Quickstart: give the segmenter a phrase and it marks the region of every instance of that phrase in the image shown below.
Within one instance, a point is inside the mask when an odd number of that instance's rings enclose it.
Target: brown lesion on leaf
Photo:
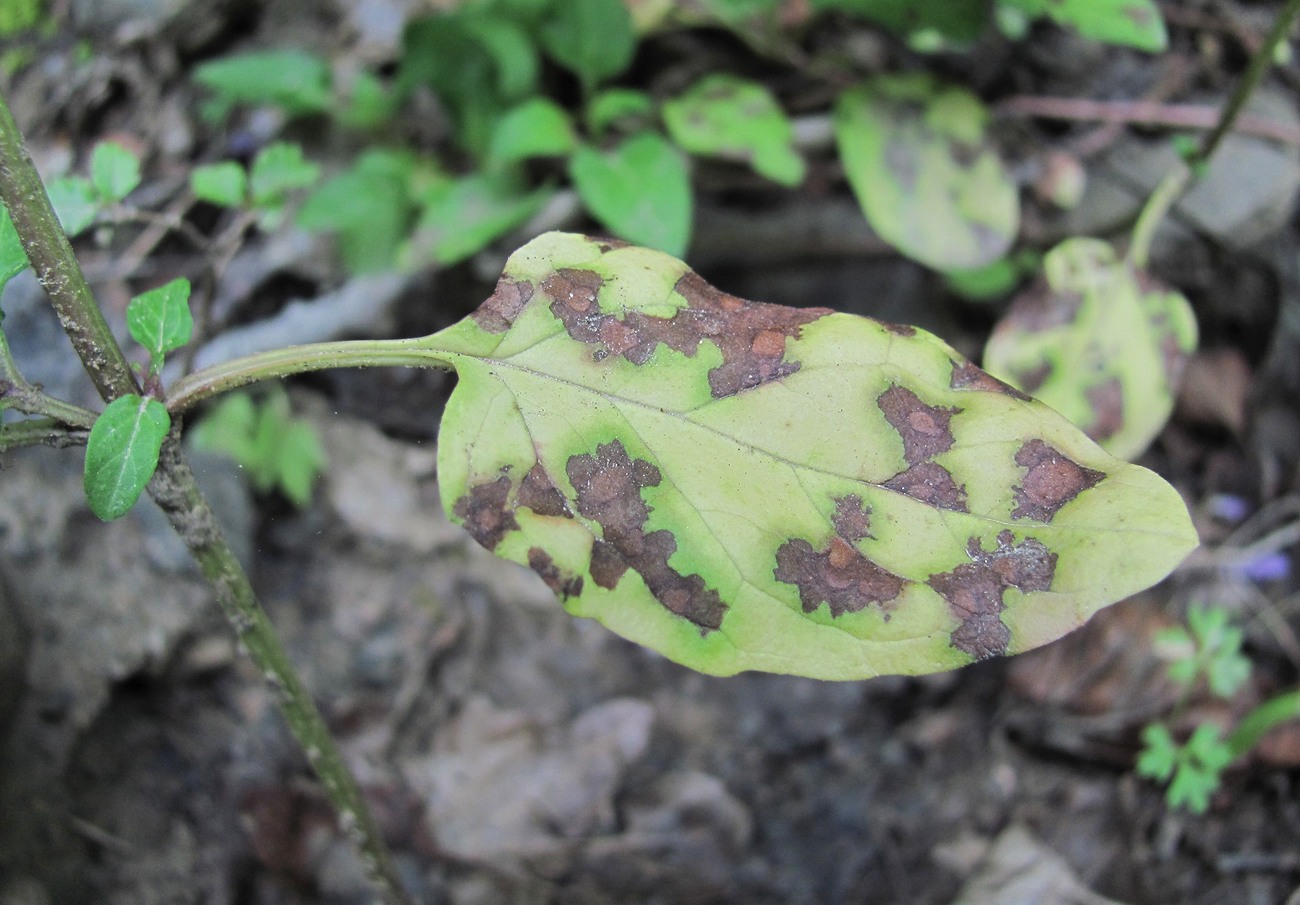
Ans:
[[[806,539],[796,538],[787,541],[777,550],[774,577],[781,582],[795,585],[799,591],[801,606],[806,613],[812,613],[825,602],[833,618],[860,611],[873,604],[884,607],[901,593],[906,581],[869,560],[853,545],[869,536],[870,508],[863,505],[860,497],[849,495],[835,499],[836,511],[831,520],[836,533],[824,550],[816,550]]]
[[[888,480],[881,486],[901,493],[928,505],[956,512],[968,512],[965,484],[958,484],[948,470],[933,462],[922,462],[909,468]]]
[[[529,471],[521,483],[517,499],[519,505],[525,506],[538,515],[554,517],[572,517],[562,494],[540,463],[536,463]]]
[[[542,283],[542,291],[552,298],[551,310],[574,340],[598,346],[592,356],[598,361],[615,354],[640,367],[649,361],[660,343],[688,357],[695,356],[702,341],[713,342],[722,353],[723,363],[708,372],[711,394],[718,399],[796,373],[801,363],[785,360],[787,339],[799,337],[801,326],[832,312],[823,308],[797,309],[740,299],[717,290],[691,271],[678,280],[675,289],[688,303],[671,317],[654,317],[635,310],[619,315],[599,311],[598,294],[605,280],[591,271],[561,268]]]
[[[904,448],[904,458],[909,465],[916,465],[950,449],[955,442],[950,427],[951,418],[963,410],[957,407],[933,406],[924,403],[911,389],[895,384],[879,395],[877,404],[888,421],[902,437]]]
[[[637,571],[654,597],[669,611],[695,624],[705,633],[719,628],[728,607],[715,590],[709,589],[699,575],[681,575],[668,562],[677,549],[677,540],[670,531],[662,529],[647,533],[644,528],[651,510],[641,497],[642,489],[656,486],[663,480],[658,468],[646,460],[632,459],[618,439],[598,446],[594,454],[574,455],[568,459],[566,470],[576,493],[577,512],[600,525],[604,537],[593,544],[590,572],[598,585],[612,589],[627,568]]]
[[[506,276],[499,281],[493,294],[478,307],[471,315],[480,328],[489,333],[497,334],[507,332],[534,294],[534,287],[532,283]]]
[[[1094,416],[1087,432],[1090,437],[1099,442],[1106,440],[1116,435],[1125,426],[1123,384],[1119,378],[1114,377],[1086,389],[1085,394]]]
[[[879,321],[882,327],[888,332],[892,334],[904,337],[912,337],[917,334],[917,330],[914,326],[883,321]]]
[[[1061,508],[1084,491],[1095,486],[1106,477],[1105,473],[1078,464],[1042,440],[1034,439],[1023,444],[1016,454],[1015,463],[1027,469],[1022,484],[1014,488],[1017,507],[1011,514],[1014,519],[1029,518],[1049,523]]]
[[[1024,401],[1030,401],[1032,397],[988,373],[971,362],[967,360],[962,362],[952,361],[952,373],[949,388],[961,390],[979,390],[1000,393]]]
[[[962,624],[952,634],[952,645],[977,660],[1006,654],[1011,638],[1010,631],[999,616],[1005,608],[1003,594],[1009,587],[1025,592],[1050,590],[1058,557],[1036,538],[1027,538],[1016,545],[1012,531],[1004,530],[998,534],[996,550],[986,551],[977,537],[968,538],[967,551],[972,561],[960,564],[948,572],[931,575],[926,583],[948,602],[950,610]]]
[[[581,576],[562,570],[548,553],[540,547],[531,547],[528,552],[528,566],[538,574],[552,591],[566,600],[581,595],[584,582]]]
[[[489,550],[494,550],[506,533],[519,528],[508,500],[511,488],[510,478],[503,474],[493,481],[478,484],[471,487],[468,494],[456,501],[453,509],[454,514],[462,520],[466,529],[477,542]]]

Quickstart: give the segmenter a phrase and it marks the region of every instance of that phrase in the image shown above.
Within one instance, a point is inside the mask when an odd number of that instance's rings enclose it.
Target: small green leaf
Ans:
[[[654,114],[655,106],[653,99],[645,92],[623,88],[613,88],[601,92],[592,98],[586,109],[585,117],[588,129],[595,136],[600,137],[615,124],[621,122],[631,122],[638,130],[642,130]]]
[[[630,65],[635,51],[636,39],[631,17],[622,0],[568,0],[551,6],[548,18],[543,21],[540,35],[543,46],[550,57],[577,75],[590,88],[620,73]]]
[[[275,142],[262,149],[255,158],[250,171],[249,182],[252,205],[261,212],[260,226],[264,229],[270,230],[278,226],[287,195],[294,190],[309,188],[320,179],[320,166],[303,158],[302,147],[294,143]]]
[[[550,233],[513,254],[494,294],[467,319],[418,343],[459,373],[439,433],[438,478],[444,507],[483,546],[538,573],[575,615],[587,616],[694,669],[721,675],[752,669],[836,679],[938,671],[1043,645],[1086,621],[1095,611],[1161,579],[1197,544],[1195,532],[1179,493],[1151,472],[1107,455],[1056,412],[997,381],[926,332],[817,308],[797,309],[745,301],[715,289],[679,261],[657,251],[588,237]]]
[[[193,330],[193,322],[188,303],[191,287],[188,279],[178,278],[162,286],[136,296],[127,304],[126,317],[128,329],[133,339],[151,353],[152,369],[156,373],[161,367],[163,355],[189,343]]]
[[[1020,295],[998,325],[984,349],[984,365],[991,373],[1048,403],[1084,429],[1110,453],[1127,459],[1139,455],[1164,426],[1173,408],[1175,390],[1187,360],[1196,345],[1196,319],[1186,299],[1120,259],[1106,242],[1076,237],[1065,241],[1044,256],[1044,282]]]
[[[156,469],[161,445],[170,427],[170,417],[165,406],[156,399],[127,395],[116,399],[108,405],[95,422],[88,437],[83,485],[89,505],[95,516],[109,522],[127,513],[133,506]]]
[[[597,219],[620,237],[677,255],[685,254],[691,230],[692,198],[689,175],[680,152],[659,135],[646,132],[629,138],[611,152],[601,152],[586,146],[580,147],[570,159],[569,172],[581,200]]]
[[[1146,725],[1142,734],[1144,748],[1136,764],[1136,773],[1163,783],[1172,776],[1177,764],[1179,748],[1167,727],[1160,723]]]
[[[29,263],[15,227],[6,208],[0,203],[0,294],[9,280],[28,267]]]
[[[436,183],[422,200],[423,209],[399,258],[399,264],[406,269],[416,269],[430,262],[448,265],[464,260],[527,220],[551,194],[547,189],[528,193],[509,175],[474,174],[465,178]]]
[[[211,61],[198,66],[194,72],[195,81],[215,92],[223,109],[238,104],[274,104],[293,116],[329,110],[332,103],[330,70],[325,61],[305,52],[293,50],[275,50],[246,53]]]
[[[357,73],[347,91],[347,101],[339,116],[340,121],[355,129],[374,129],[386,122],[391,118],[397,106],[397,95],[388,89],[382,80],[373,74],[364,70]]]
[[[45,186],[52,205],[60,222],[68,236],[75,236],[91,226],[100,212],[100,203],[95,191],[89,180],[82,177],[70,176],[52,178]]]
[[[248,177],[246,171],[239,163],[232,161],[223,161],[216,163],[195,167],[190,173],[190,186],[196,198],[218,205],[228,207],[240,207],[246,202]]]
[[[135,155],[118,143],[108,141],[97,144],[92,153],[91,164],[91,183],[101,201],[112,203],[120,202],[139,185],[141,178],[139,162]]]
[[[567,113],[550,99],[537,97],[529,100],[513,108],[503,116],[494,128],[488,154],[489,165],[500,166],[515,163],[532,157],[561,156],[568,154],[577,146],[577,136]]]
[[[1001,6],[1015,9],[1032,18],[1049,17],[1058,24],[1075,28],[1084,38],[1155,52],[1163,51],[1167,45],[1167,33],[1158,5],[1152,0],[998,0]]]
[[[939,270],[968,269],[984,266],[1004,256],[1016,234],[1019,220],[1018,192],[988,140],[986,107],[973,95],[958,87],[944,87],[925,74],[880,76],[839,96],[834,113],[835,132],[846,176],[871,226],[904,254]]]
[[[311,487],[326,461],[316,433],[309,423],[292,417],[288,397],[281,388],[275,387],[259,407],[247,393],[235,393],[226,397],[190,431],[188,439],[196,448],[219,452],[229,456],[242,466],[257,491],[263,493],[278,489],[297,506],[304,507],[311,502]]]
[[[774,97],[764,86],[726,74],[714,74],[699,80],[685,93],[663,105],[664,122],[673,141],[690,153],[716,156],[749,163],[756,172],[783,185],[794,186],[803,180],[805,169],[804,160],[793,147],[793,127]]]
[[[984,266],[971,269],[948,270],[943,273],[944,280],[950,289],[967,299],[973,301],[986,301],[1003,297],[1016,288],[1023,275],[1019,262],[1012,257],[1006,257]]]
[[[411,183],[416,173],[416,161],[411,155],[383,150],[372,150],[363,154],[352,168],[324,183],[312,192],[298,211],[297,222],[303,229],[336,232],[345,263],[353,273],[372,272],[392,267],[399,247],[408,234],[416,212],[416,205],[411,196]]]

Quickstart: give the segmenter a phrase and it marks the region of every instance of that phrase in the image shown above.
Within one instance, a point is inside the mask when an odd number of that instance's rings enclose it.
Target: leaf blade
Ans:
[[[993,379],[929,334],[819,309],[790,309],[741,301],[711,288],[680,263],[656,251],[549,233],[513,255],[497,291],[473,317],[428,340],[460,374],[440,432],[438,480],[449,515],[489,549],[536,571],[570,609],[697,670],[721,675],[752,669],[838,679],[950,669],[987,656],[1020,652],[1062,635],[1100,608],[1162,578],[1197,542],[1182,500],[1153,473],[1107,456],[1058,414]]]
[[[110,521],[125,515],[135,504],[156,468],[162,443],[170,428],[170,417],[164,405],[156,399],[127,394],[109,403],[92,428],[87,443],[83,484],[88,503],[93,513],[102,520]]]

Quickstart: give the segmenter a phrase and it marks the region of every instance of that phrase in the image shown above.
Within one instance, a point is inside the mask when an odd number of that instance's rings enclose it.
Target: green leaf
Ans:
[[[655,108],[653,99],[645,92],[622,88],[613,88],[601,92],[592,98],[586,109],[585,117],[589,131],[595,136],[600,137],[616,123],[629,121],[639,128],[643,128],[653,115]]]
[[[0,203],[0,294],[8,281],[28,267],[29,263],[17,232],[6,208]]]
[[[1152,0],[998,0],[1001,6],[1015,9],[1032,18],[1049,17],[1059,24],[1075,28],[1084,37],[1094,40],[1132,47],[1151,52],[1161,52],[1167,47],[1167,33],[1158,5]]]
[[[156,469],[161,445],[170,427],[170,417],[165,406],[156,399],[127,395],[116,399],[108,405],[95,422],[88,437],[83,485],[91,511],[103,521],[110,521],[127,513],[133,506]]]
[[[678,146],[691,153],[716,156],[749,163],[757,173],[783,185],[796,186],[803,180],[805,169],[804,160],[793,147],[793,127],[773,95],[762,85],[727,74],[714,74],[699,80],[685,93],[663,105],[662,112],[669,135]]]
[[[1106,242],[1075,237],[1060,244],[1044,257],[1044,281],[1018,298],[993,332],[984,351],[984,366],[1002,379],[1048,403],[1083,428],[1110,453],[1127,459],[1139,455],[1162,429],[1172,411],[1175,390],[1187,360],[1196,345],[1196,319],[1186,299],[1120,259]]]
[[[1159,723],[1146,725],[1142,734],[1144,748],[1136,764],[1136,773],[1163,783],[1172,776],[1178,761],[1179,748],[1167,727]]]
[[[482,545],[537,572],[570,609],[696,670],[722,675],[753,669],[834,679],[939,671],[1040,646],[1085,622],[1095,611],[1163,578],[1197,542],[1180,494],[1153,473],[1106,454],[1057,413],[992,378],[924,331],[816,308],[798,309],[748,302],[718,291],[665,253],[586,237],[551,232],[513,254],[496,291],[471,317],[421,342],[427,353],[454,366],[459,376],[440,429],[437,472],[444,506]]]
[[[280,107],[293,116],[326,111],[332,106],[331,75],[326,62],[308,53],[294,50],[276,50],[246,53],[204,63],[194,70],[195,80],[215,93],[223,109],[238,104],[270,104]]]
[[[61,225],[68,236],[75,236],[91,226],[99,213],[101,205],[92,184],[85,178],[73,176],[55,177],[46,183],[46,190]]]
[[[223,161],[216,163],[195,167],[190,173],[190,188],[198,199],[226,207],[241,207],[246,201],[248,177],[245,170],[239,163],[232,161]]]
[[[552,5],[548,17],[543,21],[540,35],[543,47],[549,56],[562,66],[576,74],[588,88],[592,87],[620,73],[630,65],[635,51],[636,38],[631,17],[622,0],[567,0]]]
[[[411,185],[416,169],[415,161],[410,155],[384,150],[372,150],[362,155],[351,169],[326,182],[311,193],[297,213],[297,222],[303,229],[336,232],[345,263],[353,273],[371,272],[393,267],[399,245],[407,236],[417,208],[411,196]]]
[[[188,303],[191,287],[188,279],[178,278],[162,286],[136,296],[129,302],[126,311],[127,326],[132,338],[150,352],[153,372],[160,370],[164,354],[186,345],[192,337],[193,323]]]
[[[577,146],[578,139],[568,114],[550,99],[537,97],[529,100],[513,108],[502,117],[494,127],[488,153],[488,164],[499,167],[535,157],[567,155]]]
[[[91,165],[91,180],[93,188],[101,200],[112,203],[120,202],[139,185],[141,178],[139,162],[135,155],[118,143],[106,141],[98,143],[92,152]]]
[[[551,194],[545,189],[528,193],[509,175],[475,174],[464,178],[435,184],[423,200],[423,209],[399,259],[399,264],[406,269],[417,269],[431,262],[443,265],[451,265],[467,258],[527,220]]]
[[[1005,255],[1016,234],[1019,220],[1018,193],[987,136],[988,111],[974,95],[958,87],[944,87],[925,74],[878,77],[839,96],[834,113],[835,132],[846,176],[871,226],[904,254],[939,270],[968,269],[984,266]]]
[[[356,74],[347,92],[347,103],[339,114],[340,121],[355,129],[374,129],[391,119],[397,107],[397,95],[389,90],[381,79],[373,74],[363,70]]]
[[[294,190],[309,188],[319,180],[321,171],[318,165],[305,159],[300,146],[293,143],[275,142],[262,149],[253,160],[249,180],[252,204],[261,212],[260,226],[268,231],[278,226],[287,195]]]
[[[677,255],[684,254],[691,234],[692,198],[689,175],[680,152],[659,135],[647,132],[633,136],[611,151],[601,152],[586,146],[580,147],[570,159],[569,172],[581,200],[597,219],[620,237]]]
[[[247,393],[235,393],[226,397],[190,431],[188,440],[196,448],[219,452],[229,456],[242,466],[257,491],[263,493],[278,489],[297,506],[304,507],[310,503],[312,485],[327,461],[311,423],[292,418],[287,394],[277,385],[259,407]]]

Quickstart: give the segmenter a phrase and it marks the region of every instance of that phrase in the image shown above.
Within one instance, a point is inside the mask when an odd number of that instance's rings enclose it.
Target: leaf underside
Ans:
[[[536,571],[575,615],[594,617],[620,634],[705,673],[757,670],[838,679],[934,672],[1039,646],[1082,624],[1094,611],[1160,580],[1197,544],[1180,496],[1155,474],[1107,455],[1057,413],[990,376],[924,331],[817,308],[796,309],[741,300],[713,288],[680,262],[658,251],[556,232],[532,241],[511,257],[496,291],[472,316],[424,341],[428,349],[455,366],[460,378],[441,425],[438,474],[445,508],[484,547]]]

